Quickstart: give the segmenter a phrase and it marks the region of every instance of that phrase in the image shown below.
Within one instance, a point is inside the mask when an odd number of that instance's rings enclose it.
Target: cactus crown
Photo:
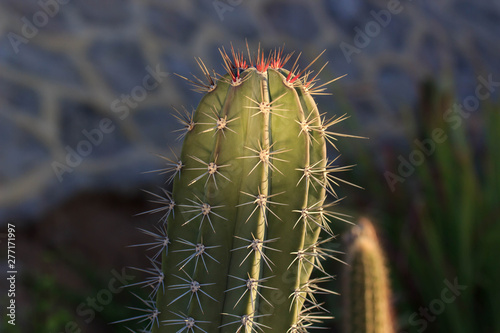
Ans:
[[[142,301],[146,307],[136,319],[144,323],[146,332],[269,332],[306,332],[329,315],[320,314],[326,310],[316,301],[315,294],[334,293],[321,285],[332,276],[323,269],[322,261],[335,256],[335,251],[324,247],[334,236],[329,224],[333,218],[343,220],[341,215],[330,210],[339,201],[333,188],[339,179],[333,174],[350,168],[335,166],[335,160],[328,161],[326,142],[333,144],[338,134],[330,129],[346,116],[327,119],[319,112],[312,95],[325,93],[325,85],[337,79],[320,85],[309,67],[299,70],[297,57],[290,70],[283,69],[293,54],[284,55],[283,49],[274,50],[267,55],[259,48],[256,56],[252,58],[247,45],[248,59],[242,52],[221,50],[226,75],[211,73],[201,60],[197,59],[204,78],[186,79],[204,96],[195,111],[177,110],[175,116],[182,126],[178,139],[184,139],[181,157],[165,158],[168,166],[161,172],[171,172],[168,182],[173,184],[172,192],[165,190],[153,200],[161,206],[150,212],[163,214],[155,232],[142,230],[153,237],[153,241],[144,245],[150,248],[152,269],[146,271],[153,276],[142,285],[152,288],[150,298]],[[322,272],[324,277],[311,279],[311,271],[315,268]],[[336,200],[326,203],[327,192]],[[324,240],[319,238],[322,231],[327,235]]]

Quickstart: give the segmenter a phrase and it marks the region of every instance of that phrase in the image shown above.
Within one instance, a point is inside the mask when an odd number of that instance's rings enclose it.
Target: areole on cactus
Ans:
[[[145,306],[135,319],[143,322],[145,332],[305,332],[330,315],[315,299],[315,293],[334,293],[321,285],[333,276],[322,268],[322,260],[334,257],[336,251],[324,247],[334,236],[329,224],[333,218],[343,220],[343,216],[330,210],[339,201],[333,188],[340,180],[334,173],[350,169],[337,166],[327,158],[327,142],[333,144],[339,134],[331,130],[332,126],[345,119],[345,115],[328,119],[318,109],[312,95],[324,93],[326,83],[320,85],[308,67],[299,71],[297,58],[289,71],[283,68],[293,55],[284,55],[282,48],[265,55],[259,48],[255,58],[248,52],[248,57],[232,48],[229,54],[223,49],[221,53],[227,73],[221,76],[210,72],[202,61],[197,60],[205,78],[187,79],[204,95],[195,111],[177,110],[175,116],[183,126],[178,137],[184,139],[181,155],[173,159],[167,158],[166,172],[171,172],[168,182],[173,182],[172,193],[165,190],[153,200],[162,206],[150,212],[164,214],[155,232],[142,230],[154,239],[145,245],[151,250],[151,277],[141,285],[152,287],[150,298],[142,301]],[[321,270],[323,277],[311,279],[312,269]],[[330,203],[325,200],[329,192],[334,198]]]

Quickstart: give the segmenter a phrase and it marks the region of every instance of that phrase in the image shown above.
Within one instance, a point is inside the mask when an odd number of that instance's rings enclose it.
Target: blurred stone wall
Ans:
[[[402,120],[416,106],[419,82],[431,77],[441,84],[455,87],[458,100],[474,94],[478,75],[500,82],[500,2],[487,0],[397,1],[393,0],[243,1],[184,0],[180,1],[140,0],[0,0],[0,225],[8,220],[34,217],[62,199],[84,189],[133,190],[152,182],[158,183],[158,177],[142,172],[163,166],[154,153],[170,156],[179,146],[172,131],[178,126],[170,114],[173,106],[195,107],[201,96],[190,90],[190,85],[172,73],[188,76],[192,73],[199,74],[194,57],[201,57],[209,67],[222,73],[219,46],[244,48],[246,38],[253,50],[260,43],[266,50],[286,44],[286,50],[302,51],[302,67],[325,48],[325,54],[315,68],[319,69],[324,62],[329,62],[321,76],[323,80],[345,74],[349,75],[331,86],[334,96],[320,98],[321,109],[332,114],[342,113],[340,96],[345,96],[353,106],[363,134],[371,137],[375,143],[399,135],[405,131]]]

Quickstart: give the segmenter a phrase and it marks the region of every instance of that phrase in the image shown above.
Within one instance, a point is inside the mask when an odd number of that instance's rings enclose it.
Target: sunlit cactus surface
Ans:
[[[334,293],[323,286],[333,275],[322,267],[323,260],[334,257],[335,251],[326,246],[334,236],[330,225],[333,219],[343,220],[343,215],[332,211],[338,200],[334,188],[340,180],[336,174],[350,168],[336,165],[335,159],[327,158],[327,142],[335,148],[332,152],[339,156],[334,143],[339,135],[333,127],[347,116],[329,118],[319,111],[312,95],[325,94],[325,85],[335,80],[320,84],[317,75],[310,68],[317,58],[310,65],[300,70],[298,63],[299,56],[285,55],[281,48],[266,54],[260,49],[252,55],[247,46],[247,53],[221,51],[226,74],[219,75],[210,70],[197,58],[203,76],[186,79],[204,95],[193,113],[184,108],[175,111],[174,116],[182,125],[177,137],[183,140],[182,153],[164,158],[168,166],[159,172],[169,173],[168,183],[173,183],[172,192],[165,190],[160,194],[152,194],[160,207],[147,213],[161,213],[160,223],[151,231],[141,230],[153,239],[144,245],[149,250],[151,269],[141,270],[149,275],[147,280],[136,284],[150,289],[149,298],[141,299],[137,316],[122,321],[136,320],[144,326],[140,331],[160,333],[175,332],[306,332],[331,315],[314,295]],[[311,278],[313,268],[321,272]],[[293,63],[288,71],[284,66]]]

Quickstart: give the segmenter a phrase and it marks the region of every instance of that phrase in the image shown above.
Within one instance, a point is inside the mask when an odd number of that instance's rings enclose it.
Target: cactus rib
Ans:
[[[329,224],[332,218],[343,220],[342,216],[329,210],[339,201],[326,203],[327,193],[337,196],[333,188],[340,179],[331,174],[351,168],[333,166],[327,157],[327,142],[333,143],[340,134],[329,129],[346,117],[327,119],[319,111],[312,95],[324,94],[325,84],[317,85],[317,73],[314,77],[308,69],[320,56],[300,71],[297,57],[290,71],[283,68],[293,55],[284,55],[281,48],[265,56],[259,46],[255,59],[231,48],[229,55],[223,48],[221,52],[227,74],[220,76],[211,73],[200,59],[196,59],[205,79],[186,79],[199,91],[205,94],[194,112],[175,110],[174,116],[182,126],[178,139],[184,140],[180,158],[163,158],[169,163],[160,173],[171,172],[167,182],[173,182],[173,192],[164,191],[164,196],[156,195],[153,201],[163,206],[148,213],[162,213],[162,226],[155,232],[141,231],[155,238],[151,243],[139,244],[155,251],[150,261],[157,270],[146,284],[154,287],[151,298],[142,302],[153,310],[136,319],[146,322],[145,331],[154,333],[175,332],[306,332],[322,319],[332,317],[319,313],[325,310],[313,295],[320,293],[335,293],[321,286],[333,275],[326,272],[321,263],[323,259],[335,258],[336,252],[322,247],[334,237]],[[311,279],[313,268],[323,273],[323,277]],[[319,239],[321,231],[329,236],[323,240]],[[161,264],[155,261],[161,256]]]

